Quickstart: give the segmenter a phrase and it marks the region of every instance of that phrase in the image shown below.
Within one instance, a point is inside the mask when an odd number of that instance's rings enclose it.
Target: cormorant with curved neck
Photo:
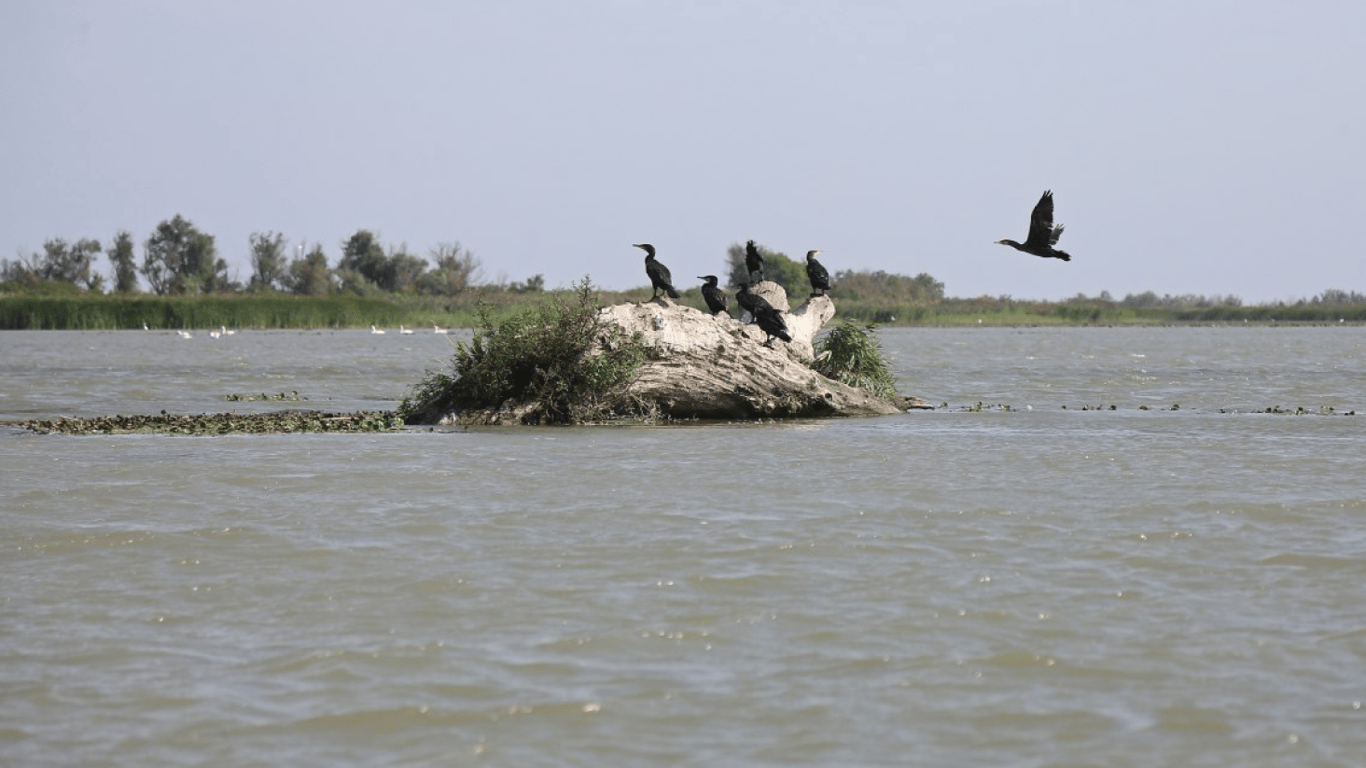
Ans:
[[[713,315],[724,312],[729,317],[727,295],[719,289],[717,276],[709,275],[698,277],[704,281],[701,291],[706,304]]]
[[[1070,254],[1052,247],[1057,243],[1064,228],[1063,225],[1053,226],[1054,206],[1051,190],[1044,192],[1032,212],[1027,238],[1023,244],[1010,239],[1003,239],[996,242],[1036,256],[1070,261]]]
[[[755,281],[754,273],[758,272],[758,282],[763,280],[764,261],[756,246],[755,241],[751,239],[747,241],[745,259],[748,279],[752,282]]]
[[[646,271],[651,281],[653,292],[651,302],[657,298],[661,289],[671,298],[678,299],[680,295],[672,284],[670,271],[667,267],[655,259],[655,247],[648,243],[641,243],[632,245],[642,249],[646,252],[645,261]]]
[[[806,256],[806,270],[809,281],[814,291],[819,291],[819,293],[812,292],[811,296],[825,295],[831,288],[829,274],[826,268],[815,258],[820,252],[819,250],[809,250]]]

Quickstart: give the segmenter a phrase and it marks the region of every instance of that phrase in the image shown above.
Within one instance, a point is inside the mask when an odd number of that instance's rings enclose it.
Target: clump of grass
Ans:
[[[883,355],[880,342],[876,337],[875,326],[846,321],[823,336],[816,344],[816,359],[812,366],[815,370],[828,378],[869,391],[881,397],[890,399],[896,397],[895,379]]]
[[[623,328],[599,316],[600,305],[587,277],[575,286],[573,294],[552,294],[495,324],[488,310],[482,306],[472,340],[457,342],[451,370],[431,372],[403,400],[398,410],[407,423],[430,423],[454,411],[497,409],[509,402],[529,406],[524,421],[553,424],[577,423],[601,418],[609,408],[608,399],[631,381],[648,350],[638,334],[629,338]]]

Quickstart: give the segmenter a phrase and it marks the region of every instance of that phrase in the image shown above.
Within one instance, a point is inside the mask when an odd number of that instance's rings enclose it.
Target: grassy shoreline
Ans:
[[[243,328],[268,329],[331,329],[406,326],[421,329],[437,325],[448,328],[479,327],[482,310],[497,321],[528,302],[543,298],[546,292],[475,291],[454,299],[402,295],[305,297],[280,294],[229,296],[175,296],[90,294],[51,296],[16,294],[0,295],[0,330],[79,330]],[[891,327],[1024,326],[1133,326],[1267,324],[1332,325],[1366,323],[1366,304],[1326,304],[1303,302],[1291,305],[1221,306],[1186,308],[1141,308],[1097,300],[1053,302],[985,298],[945,299],[923,303],[879,302],[835,297],[840,319]],[[627,292],[599,292],[599,300],[605,305],[643,300],[644,290]],[[702,309],[704,305],[697,288],[684,291],[681,303]]]

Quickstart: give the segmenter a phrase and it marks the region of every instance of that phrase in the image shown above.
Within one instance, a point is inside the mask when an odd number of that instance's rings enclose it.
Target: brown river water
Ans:
[[[381,434],[59,436],[0,429],[0,766],[1366,766],[1366,327],[885,329],[879,334],[905,392],[948,407],[880,418],[735,425],[411,431]],[[0,332],[0,420],[120,414],[389,409],[427,369],[446,365],[448,337],[360,331],[246,331],[213,340],[206,332]],[[297,393],[298,402],[229,402],[227,395]]]

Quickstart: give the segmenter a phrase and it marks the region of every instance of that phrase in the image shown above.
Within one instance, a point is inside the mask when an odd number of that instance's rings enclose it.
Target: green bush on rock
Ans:
[[[881,345],[875,335],[875,326],[845,321],[816,342],[816,359],[812,366],[817,372],[826,377],[854,387],[861,388],[888,399],[896,397],[896,384],[895,379],[882,353]]]
[[[399,412],[408,424],[434,423],[453,413],[465,411],[495,411],[510,403],[523,408],[523,422],[555,424],[577,423],[603,417],[608,397],[628,384],[648,351],[638,334],[629,338],[623,328],[599,317],[600,306],[588,278],[575,285],[573,295],[553,294],[509,317],[496,327],[485,306],[480,308],[479,323],[470,342],[458,342],[450,371],[429,371],[401,402]]]

